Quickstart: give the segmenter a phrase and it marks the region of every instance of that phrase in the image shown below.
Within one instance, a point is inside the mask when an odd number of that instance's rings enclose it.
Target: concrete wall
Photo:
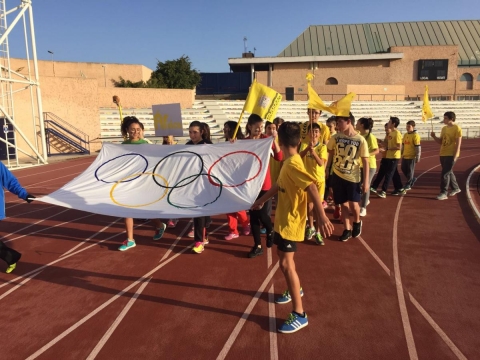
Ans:
[[[194,90],[184,89],[148,89],[116,88],[107,80],[106,87],[102,64],[92,63],[55,62],[55,76],[53,76],[53,67],[50,61],[39,61],[40,86],[42,97],[43,111],[53,113],[73,126],[89,135],[90,140],[97,139],[100,135],[99,107],[116,107],[112,100],[113,95],[120,96],[122,107],[147,108],[154,104],[180,103],[182,109],[188,108],[193,105],[195,94]],[[40,115],[35,112],[35,126],[33,120],[28,89],[14,93],[14,103],[15,121],[30,142],[35,145],[35,137],[39,142],[39,121]],[[148,80],[150,76],[151,70],[142,65],[105,64],[106,74],[114,78],[120,76],[133,81]],[[23,74],[28,74],[27,61],[22,59],[11,59],[11,69]],[[17,146],[26,150],[29,154],[33,153],[17,131]],[[91,142],[91,150],[96,152],[101,146],[101,140]],[[23,85],[15,84],[14,90],[19,89]],[[19,153],[21,159],[26,158]],[[80,71],[86,76],[81,76]],[[31,68],[33,74],[33,63]]]

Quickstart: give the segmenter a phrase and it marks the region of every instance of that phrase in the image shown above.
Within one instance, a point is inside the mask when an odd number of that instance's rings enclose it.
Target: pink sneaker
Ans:
[[[177,221],[175,220],[170,219],[167,223],[167,227],[170,228],[175,228]]]
[[[235,238],[238,238],[239,236],[239,234],[231,233],[229,234],[226,236],[225,235],[225,240],[229,241]]]
[[[190,232],[188,232],[187,237],[192,238],[194,237],[194,229],[193,226]]]
[[[250,235],[251,231],[251,229],[250,224],[246,224],[248,225],[243,226],[243,234],[246,236]]]
[[[324,201],[323,200],[322,205],[324,209],[328,207],[328,205],[326,201]]]

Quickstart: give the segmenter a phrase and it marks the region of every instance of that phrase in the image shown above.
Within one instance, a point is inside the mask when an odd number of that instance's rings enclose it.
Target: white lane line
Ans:
[[[274,298],[274,285],[272,284],[268,292],[269,314],[269,320],[270,342],[270,360],[278,360],[278,348],[277,335],[276,320],[276,316]]]
[[[5,243],[17,240],[24,237],[39,233],[53,228],[57,227],[83,219],[89,217],[96,215],[97,214],[89,214],[84,216],[76,218],[72,220],[68,221],[52,226],[33,232],[32,232],[28,234],[22,235],[12,239],[4,241],[4,243]],[[58,215],[66,211],[70,210],[72,209],[67,209],[63,211],[55,215]],[[27,226],[26,228],[30,227],[31,226]]]
[[[117,219],[106,226],[93,235],[86,239],[81,242],[74,247],[63,254],[59,256],[61,257],[65,256],[71,253],[81,246],[85,243],[93,239],[98,235],[103,232],[107,229],[109,228],[119,221],[122,218],[117,218]]]
[[[37,187],[37,185],[41,184],[55,180],[60,179],[67,177],[71,177],[73,175],[77,175],[82,173],[83,172],[79,172],[75,173],[72,173],[68,175],[63,176],[55,178],[51,178],[51,179],[40,182],[35,183],[30,185],[28,185],[24,187],[25,189],[29,188],[33,188]]]
[[[416,349],[412,331],[410,323],[404,295],[399,264],[398,251],[398,236],[397,238],[398,221],[401,204],[403,200],[403,197],[399,200],[395,214],[393,228],[393,243],[394,267],[395,281],[401,316],[409,354],[411,360],[418,360],[418,355]]]
[[[58,263],[70,257],[80,253],[89,249],[106,241],[123,234],[126,231],[124,231],[120,233],[117,233],[103,240],[101,240],[91,245],[68,255],[64,256],[49,263],[31,271],[24,274],[23,275],[16,278],[5,283],[0,285],[0,288],[16,282],[17,281],[36,272]]]
[[[407,291],[407,293],[411,302],[417,309],[426,320],[433,328],[449,347],[456,356],[461,360],[466,360],[466,358],[450,339],[436,323],[433,319],[416,300],[411,293]],[[388,268],[366,243],[360,236],[359,238],[361,242],[367,249],[372,255],[379,264],[390,277],[391,272]]]
[[[43,271],[39,271],[26,278],[21,282],[0,296],[0,300],[1,300],[16,290],[20,287],[24,285],[35,277]]]
[[[49,349],[69,334],[75,330],[91,318],[97,314],[116,300],[124,294],[140,283],[144,281],[151,276],[160,269],[172,261],[185,252],[193,247],[194,243],[193,243],[181,251],[162,263],[146,274],[128,286],[98,307],[90,313],[74,324],[55,338],[27,358],[26,360],[32,360],[36,358]],[[79,251],[83,251],[88,248],[83,249]],[[69,255],[70,257],[76,253]],[[93,246],[97,244],[91,245]]]
[[[459,349],[455,345],[447,335],[443,331],[433,319],[415,299],[412,294],[408,293],[410,299],[412,303],[423,316],[427,321],[439,335],[442,339],[457,357],[458,359],[463,360],[468,360]]]
[[[480,221],[480,211],[479,211],[475,201],[471,196],[470,191],[470,182],[472,175],[480,168],[480,164],[471,171],[467,179],[466,184],[466,195],[470,206],[474,212],[478,221]]]
[[[357,237],[367,250],[374,258],[380,265],[383,269],[388,275],[389,276],[391,276],[391,272],[388,268],[381,260],[377,255],[364,240],[362,237]]]
[[[53,172],[62,171],[66,169],[74,167],[78,167],[80,165],[87,165],[85,164],[78,164],[74,165],[65,167],[60,167],[57,169],[50,170],[41,172],[42,175],[48,173]],[[33,176],[37,176],[40,174],[36,173],[33,173],[35,174],[23,175],[23,176],[21,175],[17,176],[17,179],[22,179]],[[86,163],[88,163],[87,161]]]
[[[33,210],[26,212],[10,216],[7,217],[7,219],[9,219],[23,216],[29,214],[34,213],[40,211],[44,211],[51,208],[56,207],[58,206],[56,205],[52,205],[50,206],[44,207],[40,209]]]
[[[118,316],[110,327],[92,351],[87,358],[87,360],[91,360],[95,359],[98,354],[102,349],[105,345],[111,336],[133,305],[136,300],[143,291],[149,282],[153,278],[149,278],[140,286],[122,311]]]
[[[256,304],[258,300],[264,291],[267,285],[270,281],[279,267],[279,262],[277,262],[265,279],[247,307],[244,313],[238,322],[218,356],[216,360],[224,360],[234,343],[245,323]]]
[[[46,218],[41,219],[34,223],[32,223],[14,232],[7,234],[6,237],[8,237],[17,233],[25,230],[33,226],[50,219],[65,212],[69,210],[70,209],[65,209]],[[15,237],[14,239],[12,239],[4,242],[12,241],[16,239]],[[26,236],[28,235],[24,235],[22,236]]]

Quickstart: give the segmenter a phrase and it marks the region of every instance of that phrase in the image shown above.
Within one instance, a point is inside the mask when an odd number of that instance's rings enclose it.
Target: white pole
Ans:
[[[32,43],[32,53],[33,57],[34,69],[35,78],[37,82],[36,90],[37,96],[37,102],[39,118],[40,132],[41,141],[42,147],[42,151],[44,158],[39,156],[41,160],[44,164],[48,164],[47,153],[47,149],[46,144],[44,123],[42,102],[40,86],[38,68],[35,36],[33,18],[33,10],[30,4],[28,7],[29,12],[30,28]]]

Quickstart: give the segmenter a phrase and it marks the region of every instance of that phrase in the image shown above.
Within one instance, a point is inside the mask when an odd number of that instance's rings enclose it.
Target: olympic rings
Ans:
[[[167,189],[165,189],[163,195],[158,199],[154,201],[145,204],[133,205],[123,204],[114,199],[114,191],[118,184],[124,183],[132,180],[124,181],[124,180],[129,178],[130,177],[135,177],[135,179],[143,175],[150,175],[157,176],[164,180],[165,183],[168,187],[168,183],[166,179],[161,176],[157,174],[149,173],[144,173],[146,172],[142,173],[130,175],[126,177],[115,183],[112,187],[110,191],[110,197],[113,203],[120,206],[129,208],[133,208],[144,207],[155,203],[160,201],[165,197],[167,193]]]
[[[204,162],[202,157],[198,154],[194,152],[188,151],[178,151],[173,153],[169,154],[160,160],[156,165],[153,171],[154,176],[152,176],[155,183],[159,186],[163,188],[170,189],[174,189],[186,186],[192,183],[196,180],[202,175],[202,173],[204,166]],[[155,177],[157,168],[160,166],[160,163],[168,158],[173,155],[179,154],[181,153],[188,153],[197,156],[200,161],[200,170],[198,174],[192,176],[188,176],[188,177],[181,180],[174,186],[173,187],[165,186],[161,184],[158,183]],[[181,186],[177,185],[183,182],[183,180],[191,178],[193,176],[193,180]]]
[[[216,202],[221,195],[223,186],[222,185],[221,181],[215,176],[203,173],[199,175],[205,176],[212,177],[216,179],[220,185],[216,185],[219,187],[219,192],[216,198],[212,201],[206,203],[202,205],[192,206],[183,206],[174,204],[170,199],[171,196],[174,190],[180,188],[179,184],[184,181],[187,180],[192,177],[194,177],[197,175],[193,175],[183,179],[173,187],[171,189],[168,194],[167,199],[167,200],[170,205],[180,209],[191,209],[195,208],[204,207],[213,203]],[[189,182],[190,185],[193,182]]]
[[[232,187],[238,187],[256,178],[260,173],[262,169],[262,162],[261,160],[255,153],[247,151],[241,150],[242,151],[237,151],[228,153],[219,158],[218,160],[214,162],[210,168],[208,170],[208,174],[207,172],[209,182],[214,186]],[[220,184],[219,184],[215,182],[210,178],[212,177],[211,172],[214,166],[218,164],[221,160],[231,155],[237,154],[241,153],[253,155],[258,161],[259,163],[259,168],[256,174],[248,179],[247,179],[242,182],[238,184],[232,185],[225,185],[220,182]]]
[[[160,201],[167,196],[167,201],[169,205],[181,209],[193,209],[207,206],[217,201],[220,197],[224,187],[232,188],[241,186],[258,177],[262,170],[263,166],[261,159],[255,153],[243,150],[231,152],[222,156],[212,164],[206,174],[204,171],[204,161],[201,155],[191,151],[182,150],[171,153],[162,158],[155,166],[152,172],[146,172],[149,165],[147,158],[141,154],[137,153],[133,153],[123,154],[106,161],[97,168],[94,173],[96,180],[109,184],[114,183],[110,190],[110,198],[113,203],[119,206],[130,208],[138,208],[148,206]],[[125,204],[115,199],[114,194],[115,190],[119,184],[130,182],[141,177],[143,175],[152,175],[153,180],[157,186],[164,189],[163,194],[156,200],[143,204],[137,204],[133,205]],[[202,205],[186,206],[186,204],[175,204],[172,200],[172,195],[174,190],[188,186],[197,180],[200,176],[207,176],[208,183],[219,189],[217,195],[212,193],[215,198]],[[251,168],[243,169],[235,163],[230,167],[235,171],[245,171],[249,178],[237,184],[227,185],[223,184],[228,180],[228,175],[234,174],[226,172],[223,174],[215,176],[212,173],[214,167],[223,159],[236,154],[246,154],[253,155],[258,162],[258,170],[253,176],[249,176]],[[199,167],[199,172],[185,177],[179,180],[166,178],[155,172],[160,170],[162,162],[166,160],[171,156],[184,153],[194,155],[200,160]],[[141,162],[132,160],[132,158],[125,160],[126,156],[139,156],[145,163],[145,167]],[[204,187],[199,187],[201,193],[204,197],[206,192],[210,192]],[[114,175],[120,175],[124,177],[119,180],[110,180]],[[109,164],[104,171],[106,175],[102,179],[101,168]],[[193,164],[187,163],[186,166],[187,171],[194,168]],[[125,158],[117,165],[114,161],[121,158]],[[171,177],[180,177],[175,173],[170,171]],[[177,182],[173,186],[169,186],[169,179],[171,183]],[[127,171],[134,173],[124,176]],[[161,183],[157,178],[163,179]],[[194,197],[199,194],[191,194]],[[217,176],[223,177],[222,180]]]
[[[148,166],[148,161],[143,155],[136,153],[131,153],[127,154],[124,154],[116,157],[107,161],[98,167],[95,172],[95,177],[97,181],[101,181],[105,183],[114,183],[119,182],[114,180],[110,181],[107,181],[99,178],[98,174],[101,168],[111,162],[122,157],[127,156],[140,156],[145,162],[145,166],[142,171],[141,168],[137,171],[134,169],[136,172],[138,176],[129,180],[123,181],[126,182],[132,181],[140,177],[146,170]],[[123,179],[130,177],[128,176]]]

